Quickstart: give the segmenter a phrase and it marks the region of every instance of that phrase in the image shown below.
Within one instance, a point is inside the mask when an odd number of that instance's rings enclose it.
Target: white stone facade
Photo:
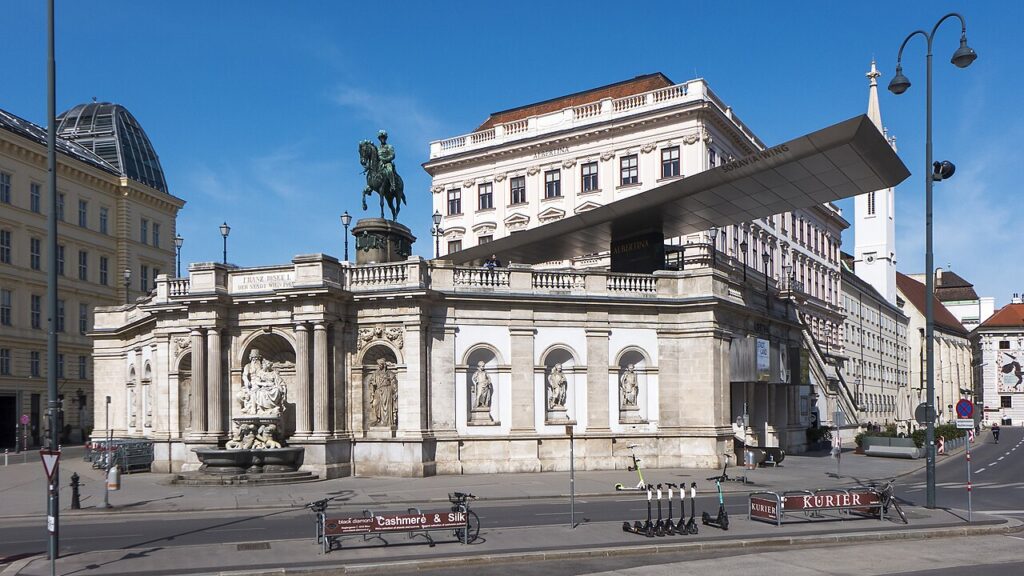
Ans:
[[[981,420],[986,426],[994,422],[1008,423],[1018,426],[1024,423],[1024,306],[1019,295],[1014,294],[1013,300],[971,333],[976,359],[975,376],[978,386],[979,398],[976,402],[976,409],[982,412]]]
[[[284,435],[290,445],[305,447],[304,468],[329,478],[348,474],[411,476],[476,472],[566,470],[567,423],[575,427],[577,468],[614,469],[629,465],[627,444],[639,443],[638,453],[649,466],[720,466],[723,453],[733,450],[734,385],[751,387],[751,442],[799,451],[804,447],[806,422],[799,413],[799,387],[793,383],[786,353],[801,343],[793,310],[772,291],[766,310],[764,293],[742,283],[742,269],[727,262],[711,267],[708,252],[685,270],[630,275],[591,271],[557,272],[516,265],[489,271],[412,258],[395,264],[352,266],[322,255],[299,256],[289,265],[233,270],[217,264],[192,265],[189,279],[159,278],[156,295],[129,307],[112,307],[98,311],[95,344],[98,394],[112,396],[113,434],[155,440],[157,471],[191,470],[199,466],[191,448],[223,445],[241,408],[236,400],[243,365],[254,347],[278,368],[288,386]],[[370,425],[367,377],[380,357],[393,364],[398,381],[397,419],[393,426]],[[473,374],[482,366],[494,391],[488,405],[475,413]],[[551,409],[549,377],[557,364],[566,378],[564,409]],[[631,365],[636,377],[635,405],[624,406],[618,385]],[[753,338],[769,342],[764,373],[755,378]]]

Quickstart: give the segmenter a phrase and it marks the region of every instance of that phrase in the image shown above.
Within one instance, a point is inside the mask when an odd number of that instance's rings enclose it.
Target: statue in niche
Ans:
[[[152,427],[152,400],[150,391],[151,385],[145,385],[143,388],[143,403],[145,407],[144,422],[144,427]]]
[[[563,373],[561,364],[555,364],[552,369],[548,377],[548,406],[549,410],[560,409],[565,409],[567,390],[567,381]]]
[[[186,376],[180,381],[179,409],[180,413],[179,424],[182,430],[190,430],[192,427],[192,385],[191,378]]]
[[[285,404],[287,397],[287,388],[282,378],[273,363],[263,358],[259,349],[254,348],[250,353],[250,362],[243,368],[242,377],[242,386],[236,397],[241,406],[241,413],[251,415],[265,415],[278,416],[286,410]]]
[[[491,406],[493,391],[493,384],[485,369],[485,363],[479,360],[477,364],[477,369],[472,378],[474,388],[475,408],[484,408],[489,409]]]
[[[637,398],[639,390],[638,382],[634,364],[629,364],[620,379],[620,390],[623,406],[631,407],[635,407],[637,403]]]
[[[136,392],[134,387],[130,387],[127,394],[128,414],[128,426],[132,427],[136,426]]]
[[[397,423],[397,403],[398,385],[397,376],[393,369],[394,365],[387,362],[384,358],[377,359],[377,369],[366,377],[366,383],[370,396],[370,425],[391,427]]]

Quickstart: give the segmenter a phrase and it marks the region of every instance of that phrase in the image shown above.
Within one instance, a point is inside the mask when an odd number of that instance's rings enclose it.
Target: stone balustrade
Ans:
[[[738,284],[742,276],[742,263],[734,257],[718,252],[713,259],[710,244],[694,243],[669,248],[666,260],[669,269],[650,274],[616,273],[599,270],[553,270],[518,264],[495,268],[454,266],[443,260],[428,261],[416,256],[398,263],[351,265],[322,254],[296,256],[291,265],[250,268],[227,267],[219,263],[200,263],[191,265],[188,278],[177,278],[161,275],[156,280],[157,288],[151,302],[157,304],[222,295],[232,297],[261,296],[310,289],[347,291],[355,296],[374,295],[382,291],[423,290],[429,289],[442,293],[471,293],[579,296],[603,296],[619,298],[675,297],[709,292],[713,289],[709,282],[712,264]],[[755,291],[763,285],[763,275],[756,263],[750,262],[747,268],[748,286]],[[799,290],[797,281],[791,286],[783,286],[783,290]],[[776,280],[768,279],[773,292],[778,289]]]

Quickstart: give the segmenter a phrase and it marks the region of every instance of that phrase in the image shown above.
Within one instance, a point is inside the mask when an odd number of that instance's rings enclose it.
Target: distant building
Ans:
[[[943,304],[963,325],[968,331],[972,330],[991,316],[994,312],[994,297],[979,297],[972,284],[951,270],[944,270],[938,267],[935,272],[934,294]],[[925,275],[921,273],[910,276],[921,283],[925,283]]]
[[[896,303],[892,303],[869,283],[857,276],[847,263],[854,264],[853,256],[844,255],[843,285],[843,306],[846,316],[843,328],[842,376],[855,395],[861,423],[871,425],[901,424],[906,429],[912,428],[913,408],[908,382],[910,353],[907,345],[909,318]]]
[[[169,193],[159,160],[140,125],[122,105],[95,102],[74,107],[57,118],[58,299],[57,320],[58,339],[57,380],[64,411],[64,441],[81,441],[93,426],[93,369],[91,333],[94,307],[118,305],[151,291],[160,275],[174,270],[175,217],[185,202]],[[46,129],[0,109],[0,448],[14,448],[16,435],[28,446],[39,445],[46,424],[44,416],[47,403],[47,273],[49,258],[47,243],[48,189]],[[21,416],[27,417],[28,425],[20,428]],[[125,270],[131,271],[130,283],[126,283]]]
[[[999,421],[1005,424],[1021,425],[1024,421],[1024,302],[1019,294],[1014,294],[1011,303],[1004,306],[975,329],[972,336],[977,362],[975,366],[975,376],[979,384],[984,423]]]
[[[959,398],[971,398],[975,396],[973,369],[973,355],[968,332],[959,321],[936,297],[933,301],[934,333],[934,381],[935,403],[938,420],[944,422],[954,418],[952,410]],[[897,273],[898,298],[903,301],[902,309],[909,317],[908,338],[911,394],[915,405],[925,401],[926,380],[925,375],[926,326],[925,317],[926,289],[924,284],[902,273]]]

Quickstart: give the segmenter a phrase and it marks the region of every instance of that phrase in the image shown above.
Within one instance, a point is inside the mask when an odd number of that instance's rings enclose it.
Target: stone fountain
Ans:
[[[303,460],[304,448],[287,446],[283,434],[283,417],[287,404],[287,387],[276,364],[263,358],[258,348],[250,352],[250,360],[243,370],[241,388],[236,396],[241,416],[232,418],[234,423],[232,438],[226,442],[223,448],[193,448],[202,465],[196,473],[179,475],[179,481],[192,484],[276,483],[313,480],[315,476],[298,470]]]

